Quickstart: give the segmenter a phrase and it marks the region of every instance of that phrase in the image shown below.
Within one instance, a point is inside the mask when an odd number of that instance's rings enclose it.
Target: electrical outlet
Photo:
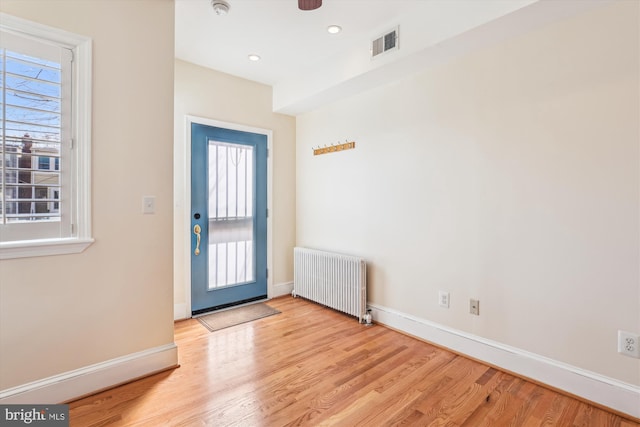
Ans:
[[[474,299],[470,299],[470,313],[474,315],[479,315],[479,300]]]
[[[620,330],[618,332],[618,352],[629,357],[640,358],[640,335],[635,334]]]
[[[439,305],[440,307],[449,308],[450,302],[450,296],[448,292],[443,291],[439,291],[438,297],[439,299]]]

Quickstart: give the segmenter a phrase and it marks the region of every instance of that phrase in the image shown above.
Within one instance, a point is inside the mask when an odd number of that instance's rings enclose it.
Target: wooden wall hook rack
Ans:
[[[355,148],[355,140],[350,142],[340,143],[329,146],[313,148],[313,155],[320,155],[335,152],[347,150]]]

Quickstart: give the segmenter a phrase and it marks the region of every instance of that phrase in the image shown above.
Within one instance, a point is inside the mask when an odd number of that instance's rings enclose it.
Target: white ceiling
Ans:
[[[438,61],[517,34],[555,19],[576,13],[594,5],[600,0],[324,0],[322,8],[312,11],[299,11],[296,0],[227,0],[230,5],[229,14],[217,16],[211,6],[211,0],[176,0],[176,35],[175,54],[177,58],[247,79],[274,86],[274,111],[290,114],[299,114],[328,102],[416,71]],[[398,25],[400,49],[371,60],[369,48],[371,40],[383,34]],[[341,26],[344,30],[335,36],[325,30],[332,24]],[[262,59],[258,62],[248,61],[248,54],[259,54]]]

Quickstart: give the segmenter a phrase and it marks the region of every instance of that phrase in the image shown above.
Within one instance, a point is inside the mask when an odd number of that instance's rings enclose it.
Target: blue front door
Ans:
[[[267,298],[267,135],[191,123],[191,130],[191,287],[192,315]]]

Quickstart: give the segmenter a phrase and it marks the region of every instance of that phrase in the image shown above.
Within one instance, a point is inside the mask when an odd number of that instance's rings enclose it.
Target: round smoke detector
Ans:
[[[217,15],[222,16],[220,15],[225,15],[229,12],[230,6],[228,2],[224,0],[211,0],[211,4],[214,11]]]

